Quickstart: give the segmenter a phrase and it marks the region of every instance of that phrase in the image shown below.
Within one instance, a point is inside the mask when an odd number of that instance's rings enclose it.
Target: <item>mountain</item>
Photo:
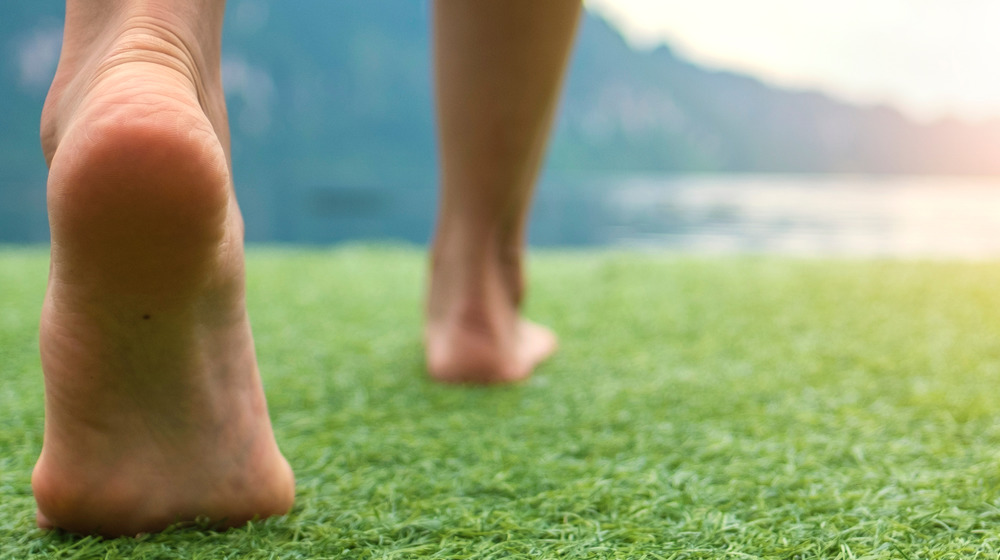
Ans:
[[[949,120],[919,125],[890,107],[864,107],[841,102],[821,93],[783,90],[735,73],[708,70],[685,61],[664,46],[650,52],[632,51],[618,33],[602,20],[591,16],[585,22],[573,63],[552,165],[566,170],[586,165],[594,170],[887,173],[988,174],[1000,172],[1000,121],[976,125]]]
[[[410,0],[301,0],[285,3],[261,0],[230,0],[225,31],[223,67],[232,128],[235,177],[251,240],[320,241],[340,238],[348,233],[382,235],[424,226],[424,219],[386,225],[368,217],[392,204],[431,214],[436,161],[429,53],[428,3]],[[952,120],[920,125],[890,107],[858,107],[815,92],[781,90],[744,75],[709,70],[688,62],[666,47],[642,53],[631,49],[616,30],[595,15],[587,15],[581,28],[548,161],[548,173],[558,175],[642,172],[1000,173],[1000,122],[973,124]],[[52,3],[21,2],[10,5],[0,23],[0,96],[4,101],[0,124],[0,241],[45,240],[44,165],[37,144],[37,120],[58,47],[61,12]]]

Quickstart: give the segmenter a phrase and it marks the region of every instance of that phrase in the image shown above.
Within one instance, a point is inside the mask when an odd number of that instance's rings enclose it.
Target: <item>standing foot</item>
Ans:
[[[79,32],[80,18],[68,13],[65,52],[43,113],[42,142],[50,165],[48,200],[52,239],[51,271],[41,319],[40,348],[45,381],[45,430],[43,448],[32,477],[39,526],[110,537],[158,531],[176,523],[204,520],[224,528],[289,511],[294,497],[294,478],[274,439],[259,375],[244,297],[243,225],[232,189],[228,161],[225,112],[217,72],[192,45],[206,44],[198,30],[172,20],[169,11],[153,12],[154,1],[139,6],[147,12],[109,15],[102,27]]]
[[[558,344],[556,335],[550,330],[520,316],[521,283],[519,257],[514,262],[506,265],[498,258],[489,263],[476,263],[473,259],[455,260],[436,258],[432,273],[425,337],[427,369],[433,379],[446,383],[493,384],[513,383],[528,378],[536,367],[554,353]]]
[[[513,328],[503,333],[484,329],[482,321],[468,321],[456,320],[449,324],[440,324],[427,327],[426,339],[428,372],[435,380],[446,383],[475,384],[500,384],[517,382],[528,378],[538,365],[553,354],[557,348],[557,338],[550,329],[519,317]]]

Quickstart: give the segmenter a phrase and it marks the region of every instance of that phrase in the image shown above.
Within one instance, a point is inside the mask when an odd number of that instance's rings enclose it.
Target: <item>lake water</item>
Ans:
[[[583,179],[545,178],[540,186],[532,216],[530,239],[534,246],[578,246],[703,253],[756,253],[805,256],[920,258],[1000,259],[1000,178],[796,175],[692,175],[666,176],[587,177]],[[348,241],[399,240],[422,244],[429,238],[435,211],[434,188],[402,188],[286,185],[272,189],[240,183],[237,188],[250,242],[325,245]],[[44,189],[39,187],[0,196],[0,242],[44,242],[47,238]]]
[[[533,223],[533,241],[540,245],[570,245],[579,244],[704,253],[755,253],[809,256],[1000,259],[1000,177],[747,176],[727,176],[633,176],[580,185],[551,181],[544,183],[537,204],[538,214]]]

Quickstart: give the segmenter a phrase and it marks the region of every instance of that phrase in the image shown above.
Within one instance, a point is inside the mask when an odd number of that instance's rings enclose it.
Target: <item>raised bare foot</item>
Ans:
[[[41,320],[40,344],[46,395],[46,417],[43,449],[32,476],[40,526],[111,537],[161,530],[174,523],[203,519],[225,527],[287,512],[294,497],[293,475],[275,442],[258,373],[252,337],[244,301],[243,226],[231,186],[226,118],[217,61],[221,8],[156,10],[155,2],[121,3],[114,9],[94,10],[90,4],[70,1],[61,62],[43,113],[42,142],[49,164],[48,199],[52,237],[51,272]],[[199,25],[185,24],[193,12]]]
[[[436,248],[432,269],[425,338],[427,368],[432,378],[445,383],[494,384],[518,382],[530,376],[535,367],[551,355],[557,348],[557,337],[549,329],[521,317],[519,311],[523,291],[519,253],[509,259],[481,258],[491,252],[484,250],[452,258],[442,255],[445,251]]]

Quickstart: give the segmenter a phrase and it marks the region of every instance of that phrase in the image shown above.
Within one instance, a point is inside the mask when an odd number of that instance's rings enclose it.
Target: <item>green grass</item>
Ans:
[[[29,473],[41,444],[42,394],[35,334],[47,267],[44,251],[7,249],[0,256],[0,554],[5,558],[823,558],[998,558],[1000,539],[1000,264],[820,261],[761,258],[704,258],[607,253],[541,253],[533,262],[529,315],[561,332],[563,349],[528,382],[514,387],[486,389],[440,387],[424,379],[420,341],[424,259],[415,249],[348,248],[327,252],[253,250],[249,261],[249,298],[263,374],[279,443],[298,474],[297,504],[290,515],[222,533],[188,528],[134,539],[100,540],[34,529]]]

